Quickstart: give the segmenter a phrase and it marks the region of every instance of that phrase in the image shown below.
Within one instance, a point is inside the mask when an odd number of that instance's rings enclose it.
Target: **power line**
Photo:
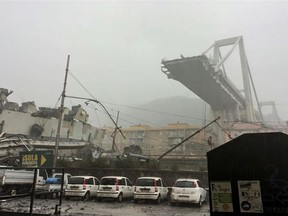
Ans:
[[[155,113],[159,114],[163,114],[171,116],[181,117],[181,118],[197,120],[202,122],[204,119],[199,118],[195,118],[187,116],[180,115],[166,112],[158,111],[147,109],[145,109],[133,106],[126,105],[122,105],[108,102],[102,102],[108,104],[121,106],[126,107],[133,109],[142,110],[140,111]],[[153,125],[153,123],[149,121],[136,117],[120,110],[122,114],[127,115],[127,116],[141,121],[141,122],[145,122],[151,125]],[[123,121],[130,123],[133,123],[135,125],[139,123],[132,122],[122,117],[120,119]],[[109,108],[112,110],[113,110],[113,108]],[[210,119],[205,119],[208,120]]]
[[[127,105],[119,104],[108,102],[103,102],[101,103],[119,106],[135,109],[148,112],[162,114],[166,115],[179,117],[184,118],[192,119],[196,120],[203,121],[203,119],[190,117],[191,116],[185,116],[177,114],[170,113],[161,111],[157,111],[143,108]],[[88,90],[76,77],[71,71],[70,69],[69,72],[69,73],[78,84],[94,99],[96,98],[88,91]],[[131,117],[148,123],[150,124],[152,123],[145,120],[138,118],[135,117],[131,115],[125,114]],[[119,118],[123,121],[130,123],[133,123],[127,120],[122,119],[124,118]],[[115,118],[115,115],[114,116]]]
[[[179,117],[187,118],[196,120],[203,121],[203,119],[189,116],[185,116],[177,114],[167,112],[159,111],[148,109],[143,108],[139,107],[132,106],[128,105],[119,104],[108,102],[102,102],[104,103],[114,105],[121,106],[134,109],[140,110],[148,112],[156,113],[160,113],[162,114],[174,116]]]
[[[64,95],[65,97],[77,99],[88,100],[85,102],[86,106],[89,102],[93,101],[91,102],[96,102],[106,113],[109,117],[115,126],[116,128],[124,138],[125,138],[125,137],[120,128],[115,121],[111,116],[110,114],[104,105],[93,96],[84,86],[72,73],[69,69],[71,75],[76,81],[93,99],[89,98],[80,97],[74,96],[70,96]]]

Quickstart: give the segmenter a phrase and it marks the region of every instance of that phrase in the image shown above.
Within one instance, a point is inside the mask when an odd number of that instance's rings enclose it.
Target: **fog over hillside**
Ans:
[[[138,124],[147,125],[153,127],[161,127],[166,126],[173,123],[186,123],[191,125],[204,126],[215,118],[211,117],[210,106],[201,99],[199,98],[191,98],[183,96],[173,96],[175,97],[163,98],[159,99],[143,104],[132,106],[124,106],[119,109],[119,116],[118,127],[126,128],[132,125],[140,125]],[[113,122],[106,116],[101,115],[100,120],[102,126],[109,126],[114,127]],[[265,113],[263,116],[267,124],[271,123],[276,122],[275,117]],[[116,119],[117,113],[113,112],[110,113],[114,119]]]
[[[210,108],[203,100],[196,98],[191,98],[180,96],[173,97],[165,98],[154,100],[145,104],[142,104],[131,107],[126,107],[119,112],[119,125],[123,128],[130,127],[128,126],[141,124],[146,125],[153,127],[158,127],[165,126],[169,124],[178,122],[201,126],[204,124],[204,119],[208,117],[208,115]],[[103,124],[111,126],[111,120],[107,119],[102,122]],[[206,115],[204,114],[206,109]]]

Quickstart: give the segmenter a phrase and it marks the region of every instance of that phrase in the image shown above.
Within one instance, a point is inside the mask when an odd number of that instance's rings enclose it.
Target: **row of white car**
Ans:
[[[120,202],[124,199],[133,199],[135,204],[136,203],[141,200],[151,200],[158,204],[163,200],[168,200],[171,205],[180,202],[197,204],[200,208],[205,200],[206,202],[206,191],[202,186],[198,179],[178,179],[170,190],[166,185],[163,179],[159,177],[139,177],[134,186],[132,183],[127,177],[121,176],[103,176],[100,181],[95,176],[73,176],[69,178],[67,187],[65,190],[65,197],[67,201],[72,197],[80,197],[84,200],[87,200],[94,196],[99,201],[106,198],[110,198]]]

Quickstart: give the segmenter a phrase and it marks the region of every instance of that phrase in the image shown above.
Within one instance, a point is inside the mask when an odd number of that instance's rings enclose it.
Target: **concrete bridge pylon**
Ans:
[[[218,117],[220,114],[222,121],[234,121],[257,122],[262,122],[263,118],[248,62],[244,47],[243,37],[241,36],[224,39],[216,41],[205,51],[201,55],[192,57],[184,57],[182,54],[180,59],[170,60],[162,60],[162,72],[166,74],[168,78],[176,80],[180,82],[189,89],[210,105],[213,113],[217,113]],[[234,51],[237,46],[239,50],[244,91],[243,92],[234,85],[227,75],[224,64]],[[221,47],[231,46],[230,48],[224,56],[221,53]],[[207,57],[207,53],[212,50],[213,48],[213,56],[209,58]],[[254,92],[254,101],[256,101],[256,109],[253,105],[252,89]]]

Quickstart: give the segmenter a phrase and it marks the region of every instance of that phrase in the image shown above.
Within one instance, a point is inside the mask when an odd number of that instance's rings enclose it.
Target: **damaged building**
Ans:
[[[55,140],[57,133],[59,109],[55,108],[40,107],[39,110],[33,101],[23,102],[20,107],[17,103],[6,100],[8,96],[13,92],[6,89],[0,89],[0,150],[0,157],[9,157],[10,155],[17,154],[21,151],[53,149],[55,148]],[[91,145],[97,147],[101,145],[102,139],[106,130],[102,130],[88,123],[89,115],[80,105],[72,106],[72,109],[64,108],[64,117],[60,134],[59,153],[59,157],[70,157],[77,154],[78,150],[88,145]]]

